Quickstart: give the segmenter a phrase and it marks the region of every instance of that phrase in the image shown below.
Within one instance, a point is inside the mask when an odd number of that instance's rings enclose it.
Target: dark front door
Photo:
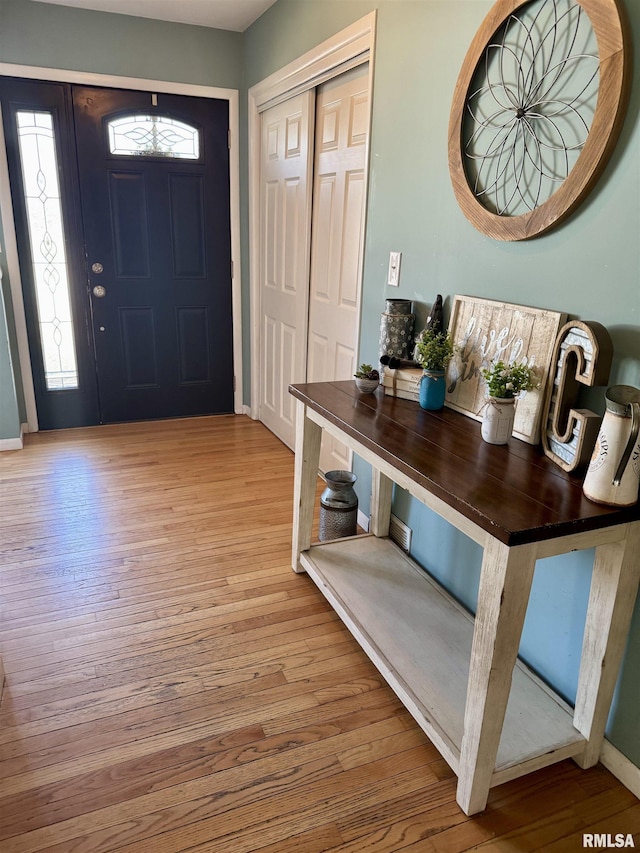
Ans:
[[[233,367],[229,190],[228,102],[221,100],[20,81],[5,81],[2,98],[10,100],[8,140],[14,195],[30,343],[39,419],[41,428],[233,412]],[[38,268],[41,237],[28,246],[29,184],[39,193],[42,179],[20,175],[16,118],[32,108],[36,126],[51,108],[53,132],[58,134],[56,153],[66,236],[70,301],[77,366],[52,378],[41,365],[51,347],[46,335],[60,337],[59,331],[45,328],[50,299]],[[54,91],[59,104],[40,108],[38,98]],[[38,304],[37,287],[45,292]],[[52,181],[49,177],[46,193],[50,194]],[[27,199],[19,197],[23,186]]]
[[[100,405],[105,422],[228,412],[233,411],[232,322],[229,202],[228,105],[226,101],[73,86],[73,97],[83,226],[93,324]]]

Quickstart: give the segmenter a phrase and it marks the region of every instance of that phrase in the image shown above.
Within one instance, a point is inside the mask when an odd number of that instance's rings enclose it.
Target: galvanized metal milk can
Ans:
[[[357,479],[356,475],[348,471],[334,470],[325,473],[326,487],[320,497],[320,509],[319,540],[324,541],[355,535],[357,531],[357,521],[358,499],[353,487]]]

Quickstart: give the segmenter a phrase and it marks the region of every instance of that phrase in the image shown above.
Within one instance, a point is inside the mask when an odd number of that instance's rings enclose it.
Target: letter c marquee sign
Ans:
[[[549,379],[543,413],[542,443],[545,454],[564,470],[570,472],[588,463],[598,434],[601,417],[590,410],[574,408],[577,402],[580,385],[591,386],[605,385],[608,381],[613,355],[613,345],[607,329],[599,323],[593,321],[585,322],[574,320],[565,324],[558,334],[551,363],[556,365],[555,377]]]

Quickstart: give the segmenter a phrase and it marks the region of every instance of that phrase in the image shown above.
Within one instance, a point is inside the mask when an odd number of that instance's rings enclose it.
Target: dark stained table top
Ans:
[[[297,384],[289,387],[291,394],[503,543],[514,546],[607,527],[640,519],[640,504],[627,508],[613,508],[590,502],[582,492],[583,475],[568,474],[546,457],[540,446],[533,446],[512,437],[507,445],[490,445],[481,438],[479,422],[447,408],[435,413],[422,410],[417,402],[385,396],[381,387],[372,395],[360,395],[352,380],[340,382]]]

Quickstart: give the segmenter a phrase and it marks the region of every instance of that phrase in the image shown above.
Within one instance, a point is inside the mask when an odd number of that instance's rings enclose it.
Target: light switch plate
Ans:
[[[390,252],[389,261],[388,278],[387,285],[397,287],[399,286],[400,267],[402,254],[403,253],[395,251]]]

